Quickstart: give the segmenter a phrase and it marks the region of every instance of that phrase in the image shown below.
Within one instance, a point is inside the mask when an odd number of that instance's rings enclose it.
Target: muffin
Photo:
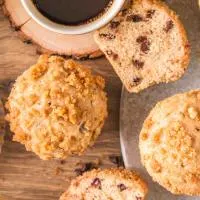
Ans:
[[[181,94],[177,94],[158,103],[153,109],[145,121],[140,136],[140,140],[139,144],[142,163],[146,168],[153,180],[157,182],[168,190],[175,194],[196,195],[200,195],[200,122],[200,90],[196,90]]]
[[[103,170],[94,170],[86,173],[72,181],[67,191],[61,196],[60,200],[111,200],[109,199],[118,200],[144,200],[147,193],[147,186],[143,180],[134,172],[123,169],[107,169]]]
[[[161,83],[166,83],[177,80],[182,77],[188,66],[190,55],[190,48],[184,28],[177,15],[162,2],[154,0],[133,0],[129,9],[125,9],[106,26],[97,31],[94,36],[95,40],[108,59],[124,85],[129,92],[137,93],[153,85]]]
[[[10,123],[11,132],[14,132],[13,140],[24,144],[27,150],[36,153],[40,158],[45,160],[52,159],[63,159],[72,154],[82,154],[88,147],[92,145],[100,133],[107,115],[107,99],[105,91],[104,93],[105,82],[102,77],[92,75],[90,70],[71,60],[66,60],[61,57],[44,55],[39,58],[38,62],[22,74],[16,81],[10,95],[6,106],[9,112],[6,118]]]

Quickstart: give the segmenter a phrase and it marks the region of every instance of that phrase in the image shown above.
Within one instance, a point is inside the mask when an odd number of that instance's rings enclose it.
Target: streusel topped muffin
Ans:
[[[7,102],[7,106],[9,113],[6,118],[10,123],[11,130],[14,132],[14,140],[24,144],[27,150],[35,152],[40,158],[45,160],[54,158],[61,159],[73,154],[81,154],[90,145],[92,145],[101,131],[104,121],[107,116],[107,99],[105,91],[104,93],[105,82],[102,77],[92,75],[90,70],[71,60],[66,60],[61,57],[44,55],[39,58],[36,65],[32,66],[19,77],[16,81]]]
[[[193,91],[176,95],[159,102],[153,109],[144,123],[140,136],[140,144],[139,144],[142,162],[153,179],[168,190],[175,194],[200,195],[200,90]]]

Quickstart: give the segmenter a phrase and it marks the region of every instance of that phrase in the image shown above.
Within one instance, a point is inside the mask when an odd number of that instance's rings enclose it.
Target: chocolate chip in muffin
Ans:
[[[137,42],[141,44],[140,48],[143,53],[147,53],[150,49],[150,42],[147,38],[146,36],[140,36],[136,39],[136,43]]]
[[[101,189],[101,180],[99,178],[95,178],[91,184],[93,186],[97,188]]]
[[[134,60],[132,61],[134,66],[138,69],[142,69],[144,65],[144,62],[136,59],[132,59]]]
[[[171,20],[169,20],[169,22],[168,20],[164,29],[164,30],[167,34],[174,26],[174,22]]]
[[[126,16],[128,13],[128,9],[123,9],[121,12],[122,16]]]
[[[127,188],[124,184],[120,184],[116,186],[120,189],[121,192],[127,189]]]
[[[136,42],[140,43],[147,42],[148,41],[147,36],[139,36],[136,40]]]
[[[109,40],[115,39],[115,35],[114,35],[110,33],[101,33],[99,34],[100,38],[105,38]]]
[[[142,79],[139,77],[135,77],[134,79],[133,77],[133,81],[132,85],[135,86],[139,85],[141,83]]]
[[[143,21],[143,17],[140,15],[136,14],[132,14],[132,15],[127,16],[126,20],[129,21],[131,21],[135,23]]]
[[[148,41],[141,44],[141,50],[143,53],[147,53],[150,49],[150,42]]]
[[[112,29],[116,29],[120,24],[120,22],[118,21],[112,21],[110,24],[110,28]]]

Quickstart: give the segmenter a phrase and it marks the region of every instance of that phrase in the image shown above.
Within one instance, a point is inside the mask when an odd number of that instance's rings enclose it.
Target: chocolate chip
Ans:
[[[138,69],[142,69],[144,65],[144,62],[139,60],[133,59],[133,61],[132,61],[134,66]]]
[[[126,20],[129,21],[135,22],[135,23],[143,21],[143,20],[142,16],[136,14],[132,14],[132,15],[127,16]]]
[[[113,54],[113,60],[115,60],[119,57],[118,56],[117,54]]]
[[[122,16],[126,16],[128,12],[128,9],[123,9],[121,12]]]
[[[148,10],[146,15],[146,19],[147,18],[151,19],[155,13],[155,10]]]
[[[148,41],[141,44],[141,50],[143,53],[147,53],[150,49],[150,42]]]
[[[107,33],[101,33],[98,35],[102,38],[105,38],[109,40],[115,39],[115,35],[109,33],[105,34]]]
[[[74,170],[74,171],[78,177],[79,176],[83,174],[83,173],[89,171],[93,169],[96,169],[97,168],[94,163],[82,163],[81,167]]]
[[[124,167],[124,164],[122,156],[115,156],[111,155],[113,156],[109,156],[109,160],[114,164],[118,166],[116,167]]]
[[[136,40],[136,42],[141,43],[148,41],[147,37],[145,36],[139,36]]]
[[[101,189],[101,182],[99,178],[95,178],[91,184],[93,186],[97,188]]]
[[[118,58],[118,54],[114,53],[112,50],[108,50],[107,49],[106,54],[111,57],[115,60]]]
[[[112,21],[110,24],[110,28],[112,29],[116,29],[120,24],[120,22],[118,21]]]
[[[127,188],[124,184],[120,184],[116,186],[120,189],[121,192],[127,189]]]
[[[147,53],[150,49],[150,43],[146,36],[139,36],[136,40],[136,42],[141,43],[141,44],[140,48],[143,53]]]
[[[138,77],[134,77],[136,78],[133,78],[133,82],[132,86],[136,86],[140,84],[142,80],[142,79]]]
[[[90,131],[85,127],[85,123],[82,123],[79,128],[80,133],[84,133]]]
[[[164,30],[167,34],[174,26],[174,24],[172,20],[168,20],[170,21],[167,21],[166,26],[164,29]]]

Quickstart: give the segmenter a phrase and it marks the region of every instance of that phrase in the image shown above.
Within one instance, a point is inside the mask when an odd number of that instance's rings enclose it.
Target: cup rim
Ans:
[[[59,24],[50,20],[41,14],[35,6],[32,0],[21,0],[21,2],[23,6],[29,15],[39,24],[45,28],[51,31],[63,34],[70,34],[72,35],[89,33],[102,27],[112,20],[118,13],[120,11],[124,4],[125,0],[113,0],[113,2],[110,8],[102,16],[95,20],[89,23],[75,26],[72,26]]]

